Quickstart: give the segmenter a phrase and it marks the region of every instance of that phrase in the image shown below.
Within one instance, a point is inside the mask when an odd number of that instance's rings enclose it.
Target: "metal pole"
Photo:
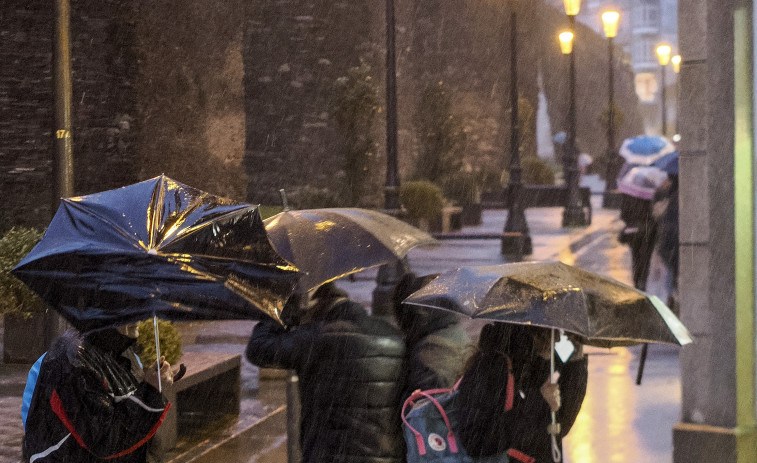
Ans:
[[[520,142],[519,125],[517,53],[517,4],[514,0],[511,4],[510,25],[510,102],[511,110],[510,133],[510,150],[509,179],[507,191],[508,214],[501,241],[501,254],[507,256],[513,256],[518,260],[524,255],[532,254],[531,240],[522,202],[522,172],[519,153]]]
[[[287,406],[287,463],[298,463],[302,460],[302,456],[300,444],[300,430],[301,408],[299,388],[299,378],[295,370],[289,370],[287,376],[286,390]]]
[[[661,93],[662,125],[662,135],[667,137],[667,128],[666,105],[666,94],[665,71],[665,66],[661,64]]]
[[[617,187],[616,176],[616,165],[618,160],[615,145],[614,83],[614,46],[612,37],[608,37],[608,102],[609,100],[607,134],[608,144],[606,154],[606,171],[605,180],[606,182],[605,193],[603,197],[603,207],[608,208],[613,201],[611,197],[614,191]]]
[[[568,157],[567,188],[567,197],[563,215],[562,227],[566,227],[587,225],[579,193],[579,175],[577,163],[578,154],[576,144],[576,113],[575,90],[576,83],[575,68],[575,16],[568,16],[570,21],[570,29],[574,36],[573,49],[570,54],[569,59],[570,66],[569,71],[570,98],[569,109],[569,124],[568,137],[566,149]]]
[[[386,0],[386,122],[386,151],[387,161],[384,210],[396,212],[400,210],[399,189],[397,131],[397,109],[396,78],[395,35],[394,0]]]
[[[72,82],[70,62],[70,41],[69,37],[70,7],[68,0],[56,0],[56,13],[54,49],[53,51],[54,61],[55,128],[54,134],[55,138],[56,154],[53,171],[54,187],[51,216],[55,214],[61,198],[73,196],[73,165],[71,121]]]
[[[60,198],[66,198],[74,195],[72,135],[72,80],[70,50],[70,5],[68,0],[55,0],[55,36],[53,42],[53,51],[55,115],[53,135],[56,153],[53,162],[53,187],[51,195],[51,217],[55,215],[60,202]],[[43,338],[45,345],[49,347],[66,330],[66,322],[55,312],[51,310],[45,313]]]

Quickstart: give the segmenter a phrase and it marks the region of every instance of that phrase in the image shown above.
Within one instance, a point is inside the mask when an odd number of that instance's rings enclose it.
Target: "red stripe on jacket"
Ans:
[[[64,425],[82,448],[89,450],[85,444],[81,436],[76,430],[73,424],[66,413],[59,395],[55,389],[50,400],[50,404],[53,411],[59,418]],[[151,439],[163,422],[168,411],[172,403],[167,403],[160,417],[154,426],[141,440],[131,447],[118,453],[104,457],[104,459],[112,459],[121,457],[133,452]]]

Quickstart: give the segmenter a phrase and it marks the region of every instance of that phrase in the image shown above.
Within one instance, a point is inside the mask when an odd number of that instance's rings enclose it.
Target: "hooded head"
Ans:
[[[394,314],[398,325],[410,342],[434,331],[445,328],[459,321],[459,317],[453,313],[444,310],[434,309],[407,304],[403,304],[403,300],[420,289],[438,276],[438,274],[431,274],[419,277],[411,272],[404,275],[397,285],[393,294],[393,304]]]
[[[302,321],[305,322],[315,319],[323,318],[337,303],[348,298],[348,294],[344,291],[338,288],[334,282],[329,282],[320,286],[312,295],[308,306],[304,311]]]

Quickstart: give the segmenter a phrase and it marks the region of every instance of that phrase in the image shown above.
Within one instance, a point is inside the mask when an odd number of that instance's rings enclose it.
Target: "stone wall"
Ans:
[[[110,0],[71,0],[70,38],[71,42],[74,193],[80,195],[117,187],[164,173],[184,183],[237,199],[245,199],[246,178],[242,165],[244,142],[242,27],[245,8],[242,0],[219,0],[211,10],[202,1],[188,2],[179,1],[141,2]],[[5,217],[4,227],[14,224],[45,226],[51,217],[53,145],[54,107],[52,73],[52,53],[55,13],[49,2],[8,0],[0,12],[0,100],[0,184],[4,200],[0,206],[0,217]]]
[[[278,188],[296,190],[306,184],[327,187],[340,182],[339,134],[328,116],[329,92],[333,81],[364,58],[371,64],[383,99],[385,67],[384,2],[363,0],[349,3],[306,0],[291,0],[272,3],[260,3],[248,10],[245,58],[246,62],[247,171],[250,176],[249,200],[278,203]],[[395,0],[400,179],[407,179],[418,152],[412,122],[423,87],[443,80],[453,92],[455,111],[464,118],[468,140],[464,164],[473,170],[502,169],[509,164],[509,9],[501,2],[458,0]],[[568,25],[564,13],[541,2],[533,2],[518,12],[518,53],[519,91],[536,109],[539,89],[537,76],[541,72],[549,104],[548,111],[554,133],[567,128],[568,97],[567,57],[561,56],[556,35]],[[579,25],[577,32],[577,143],[581,149],[595,156],[597,171],[605,174],[606,129],[599,120],[607,107],[607,40],[588,28]],[[629,65],[618,50],[615,72],[616,101],[624,113],[625,123],[615,138],[619,141],[643,130]],[[375,165],[375,205],[379,207],[385,166],[384,128],[385,114],[377,122],[378,154]]]
[[[142,2],[135,18],[134,54],[138,57],[136,72],[136,144],[133,154],[140,178],[149,178],[163,174],[182,182],[213,193],[244,201],[247,179],[242,165],[245,127],[242,47],[243,23],[247,4],[242,0],[217,0],[210,9],[206,0],[158,0]]]
[[[374,30],[380,25],[383,12],[371,7],[380,3],[374,0],[343,1],[323,0],[283,0],[275,2],[253,1],[249,6],[245,28],[245,107],[247,119],[246,148],[246,168],[250,178],[248,197],[249,201],[279,204],[279,189],[297,190],[300,186],[312,183],[321,187],[335,184],[341,165],[339,150],[339,136],[329,115],[329,105],[336,79],[345,75],[350,67],[359,65],[361,58],[371,65],[383,100],[383,73],[381,40],[385,37]]]
[[[183,1],[71,0],[75,195],[116,187],[163,173],[178,180],[226,196],[269,204],[279,203],[279,188],[295,189],[310,185],[335,191],[342,178],[339,133],[329,115],[334,82],[363,60],[371,66],[380,100],[384,99],[385,53],[385,9],[382,1],[282,0],[276,2],[217,0],[210,9],[202,0]],[[500,169],[508,164],[509,12],[501,2],[450,0],[395,0],[400,178],[406,180],[418,150],[411,123],[422,88],[443,79],[453,91],[455,109],[465,120],[468,143],[465,162],[472,169]],[[47,2],[7,0],[0,14],[0,134],[0,183],[5,200],[0,207],[9,222],[44,225],[50,218],[53,106],[51,67],[54,12]],[[567,21],[560,11],[535,1],[519,13],[519,92],[536,106],[538,71],[542,72],[554,132],[564,127],[567,110],[566,59],[560,55],[555,36]],[[597,157],[604,151],[605,135],[598,118],[606,106],[606,41],[586,28],[578,28],[578,146]],[[616,95],[627,118],[617,140],[641,130],[628,65],[620,62],[616,72]],[[380,206],[385,175],[384,116],[383,107],[375,125],[376,152],[365,206]]]

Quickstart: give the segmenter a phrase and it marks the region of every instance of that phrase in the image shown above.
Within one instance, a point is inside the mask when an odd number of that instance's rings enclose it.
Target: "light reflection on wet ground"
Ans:
[[[586,396],[580,413],[573,427],[564,442],[564,461],[568,463],[599,463],[664,462],[672,460],[672,429],[679,417],[680,401],[679,365],[676,347],[650,346],[641,386],[635,384],[640,347],[605,349],[586,348],[589,355],[589,379]]]

